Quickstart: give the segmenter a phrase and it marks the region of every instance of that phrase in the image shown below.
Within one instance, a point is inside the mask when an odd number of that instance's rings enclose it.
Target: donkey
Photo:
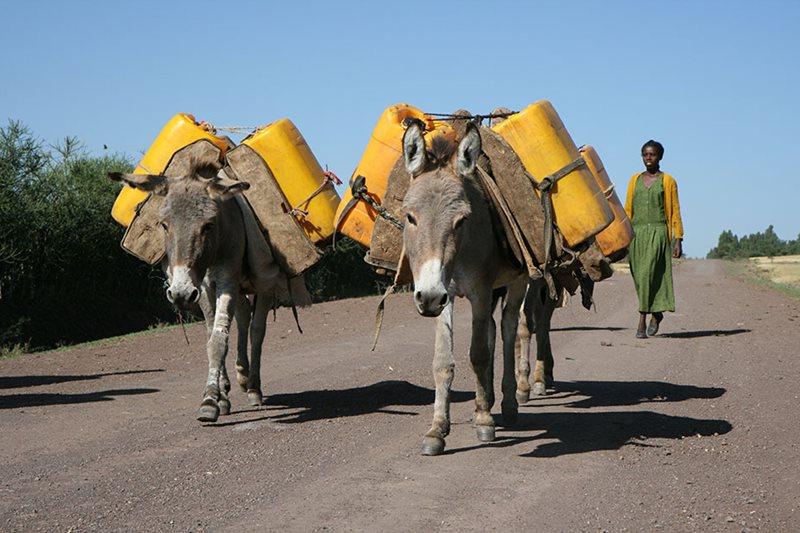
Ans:
[[[236,378],[241,388],[247,392],[249,403],[254,406],[263,405],[260,372],[260,361],[269,307],[288,286],[286,277],[281,273],[266,244],[259,246],[260,240],[253,238],[258,229],[252,214],[237,195],[250,187],[248,183],[231,179],[219,172],[219,164],[194,162],[187,176],[179,178],[151,175],[108,173],[109,178],[165,198],[160,214],[160,224],[166,236],[166,256],[164,262],[169,284],[166,293],[167,299],[179,309],[199,305],[206,321],[208,370],[204,394],[197,416],[198,421],[215,422],[220,414],[230,414],[230,383],[225,366],[231,322],[235,315],[237,323],[237,345]],[[298,287],[293,284],[289,292],[301,299],[308,297],[301,280]],[[250,359],[247,356],[248,329],[251,343]],[[244,294],[255,294],[253,304]]]
[[[403,233],[404,252],[414,279],[414,301],[419,314],[428,317],[438,317],[433,362],[433,372],[436,390],[432,426],[423,438],[422,454],[437,455],[443,452],[450,427],[450,393],[454,372],[452,329],[454,297],[459,296],[468,298],[472,309],[472,329],[469,353],[472,368],[476,376],[475,423],[478,440],[490,442],[495,438],[494,422],[490,413],[494,403],[493,378],[493,355],[496,330],[493,316],[493,287],[507,287],[501,322],[503,349],[502,410],[504,421],[511,424],[517,417],[515,366],[515,344],[519,312],[525,296],[528,279],[526,274],[509,263],[500,249],[494,230],[489,205],[475,176],[477,162],[481,152],[481,141],[478,128],[470,122],[458,147],[441,137],[433,138],[430,152],[426,148],[421,123],[412,122],[404,133],[403,142],[404,162],[412,180],[403,203],[404,228]]]

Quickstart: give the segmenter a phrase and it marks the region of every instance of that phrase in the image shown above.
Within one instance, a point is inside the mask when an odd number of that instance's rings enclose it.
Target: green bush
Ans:
[[[62,145],[49,150],[18,122],[12,122],[0,130],[0,298],[0,346],[24,345],[33,350],[106,337],[146,328],[153,323],[172,320],[175,315],[163,295],[163,277],[161,273],[121,251],[119,244],[123,231],[108,215],[119,186],[104,178],[108,171],[132,171],[131,160],[121,156],[88,157],[74,139],[66,139]]]

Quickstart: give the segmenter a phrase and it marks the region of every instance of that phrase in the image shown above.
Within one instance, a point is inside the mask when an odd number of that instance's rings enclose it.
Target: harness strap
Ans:
[[[541,193],[540,195],[545,217],[544,231],[545,257],[543,267],[543,276],[548,286],[548,292],[551,299],[556,299],[557,293],[551,271],[551,252],[554,236],[554,216],[551,194],[552,187],[561,179],[577,169],[587,164],[580,154],[577,158],[562,168],[538,181],[529,173],[525,170],[525,174],[531,182]],[[573,262],[575,254],[573,253]]]
[[[335,250],[336,236],[342,222],[359,201],[363,201],[367,204],[382,218],[386,220],[398,229],[403,230],[404,224],[381,205],[370,195],[366,183],[366,178],[362,175],[358,175],[352,182],[350,186],[352,197],[348,202],[340,213],[334,224],[335,229],[332,244]]]

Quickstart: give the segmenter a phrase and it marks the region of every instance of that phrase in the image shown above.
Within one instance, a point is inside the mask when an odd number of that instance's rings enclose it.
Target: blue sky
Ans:
[[[639,147],[650,137],[661,141],[667,149],[663,167],[678,180],[686,232],[685,249],[690,256],[704,256],[724,228],[740,234],[762,230],[771,223],[782,238],[795,238],[800,232],[798,178],[794,169],[800,135],[800,2],[486,2],[90,2],[0,1],[4,22],[0,38],[0,121],[18,118],[48,143],[73,134],[93,152],[100,153],[105,143],[110,150],[137,156],[172,115],[185,110],[216,124],[256,125],[287,116],[298,125],[320,161],[346,179],[354,169],[379,113],[391,103],[408,102],[432,112],[449,112],[460,107],[483,113],[500,104],[517,110],[543,97],[553,102],[577,144],[595,144],[611,176],[623,194],[629,176],[640,168]]]

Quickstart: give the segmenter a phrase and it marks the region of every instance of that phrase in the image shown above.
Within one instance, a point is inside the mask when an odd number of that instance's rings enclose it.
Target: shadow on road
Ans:
[[[133,370],[82,375],[37,375],[15,376],[0,376],[0,389],[22,388],[54,384],[67,382],[99,379],[104,377],[159,372],[164,372],[164,369],[147,369],[145,370]]]
[[[727,421],[712,419],[708,420],[666,415],[649,411],[609,412],[587,413],[564,412],[554,413],[520,413],[517,423],[512,427],[501,429],[495,442],[449,450],[444,453],[460,453],[484,447],[508,447],[531,442],[544,441],[532,450],[519,456],[546,458],[605,450],[615,450],[627,445],[651,447],[658,445],[646,443],[647,439],[679,439],[685,437],[721,435],[730,432],[733,426]],[[513,435],[524,431],[539,431],[534,435]]]
[[[570,327],[551,328],[550,330],[551,332],[564,331],[621,331],[629,329],[625,327],[612,327],[614,326],[606,327],[584,326],[568,326]]]
[[[113,401],[117,396],[138,395],[159,392],[159,389],[149,388],[136,388],[132,389],[118,389],[86,393],[78,393],[74,394],[62,393],[48,393],[16,394],[0,396],[0,409],[8,409],[43,406],[89,403],[103,401]]]
[[[718,387],[703,387],[655,381],[577,381],[573,382],[557,382],[555,396],[540,397],[543,401],[550,398],[563,399],[575,396],[587,396],[582,399],[564,403],[558,405],[575,408],[584,408],[618,406],[628,406],[654,402],[677,402],[692,399],[708,399],[717,398],[725,394],[726,389]],[[534,397],[531,401],[535,402],[540,398]]]
[[[750,329],[730,329],[728,330],[704,330],[694,331],[674,332],[670,332],[657,335],[656,338],[660,337],[665,338],[682,338],[686,339],[719,336],[728,336],[752,332]]]
[[[267,398],[267,409],[300,409],[300,412],[281,413],[254,419],[250,418],[213,424],[213,427],[222,427],[268,419],[283,423],[301,423],[318,420],[357,416],[373,413],[380,413],[413,416],[417,413],[394,409],[388,407],[419,406],[433,406],[435,390],[418,386],[405,381],[392,380],[379,382],[368,386],[345,389],[321,390],[294,393],[276,394]],[[451,402],[455,403],[468,401],[474,399],[474,392],[451,391]]]

